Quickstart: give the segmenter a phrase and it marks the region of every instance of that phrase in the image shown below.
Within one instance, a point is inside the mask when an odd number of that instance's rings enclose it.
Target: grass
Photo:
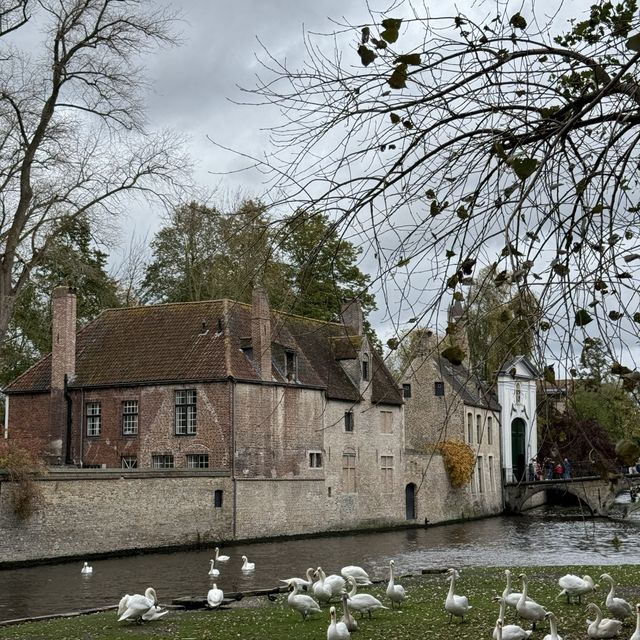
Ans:
[[[246,599],[237,607],[211,611],[173,611],[159,621],[139,625],[116,621],[115,611],[71,618],[27,623],[0,629],[0,640],[148,640],[152,639],[191,640],[321,640],[325,638],[329,619],[328,607],[306,622],[287,606],[286,594],[282,594],[274,603],[264,598]],[[406,587],[408,597],[401,610],[378,611],[369,619],[358,620],[361,629],[353,636],[360,640],[420,640],[431,638],[441,640],[491,640],[498,612],[498,605],[491,602],[492,595],[501,594],[504,587],[504,571],[500,568],[469,568],[462,570],[456,585],[456,593],[467,595],[473,608],[463,624],[456,618],[450,625],[443,605],[449,587],[444,575],[429,575],[398,578],[396,582]],[[558,578],[567,573],[590,574],[597,582],[601,573],[610,572],[617,584],[617,595],[634,604],[640,601],[640,565],[592,566],[511,568],[516,576],[523,570],[529,578],[529,596],[556,614],[559,634],[566,640],[588,640],[585,605],[568,605],[565,598],[558,599]],[[585,600],[597,602],[607,616],[604,604],[607,590],[604,586]],[[385,585],[377,585],[367,590],[389,606],[384,590]],[[624,639],[631,637],[636,618],[627,620],[620,637]],[[532,637],[542,639],[549,631],[548,623],[539,623]],[[508,609],[505,623],[515,623],[515,611]],[[513,590],[521,590],[517,580]],[[526,622],[520,621],[521,626],[528,628]]]

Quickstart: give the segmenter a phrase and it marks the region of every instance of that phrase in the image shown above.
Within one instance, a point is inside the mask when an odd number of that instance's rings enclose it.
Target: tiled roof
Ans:
[[[173,304],[107,310],[77,333],[76,350],[76,374],[69,384],[74,388],[123,386],[220,380],[230,377],[240,380],[260,382],[260,378],[250,360],[251,306],[226,300]],[[286,348],[297,352],[297,385],[325,388],[328,397],[355,402],[359,400],[359,391],[338,363],[338,358],[356,358],[355,340],[345,335],[345,326],[271,311],[272,347],[274,355]],[[6,393],[34,393],[49,391],[52,359],[48,355],[5,388]],[[379,403],[402,404],[401,394],[379,357],[374,356],[372,400]],[[284,382],[283,372],[274,364],[272,372],[274,380]],[[335,343],[346,343],[353,349],[348,354],[343,346],[336,352]]]
[[[500,411],[500,405],[495,395],[489,388],[489,387],[462,365],[454,365],[444,358],[437,356],[434,359],[438,368],[442,373],[446,381],[448,381],[466,405],[471,406],[489,409],[495,411]]]

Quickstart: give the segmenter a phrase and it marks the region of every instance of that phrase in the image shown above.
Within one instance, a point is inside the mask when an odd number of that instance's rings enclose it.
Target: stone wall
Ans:
[[[17,519],[12,510],[11,496],[15,486],[0,479],[0,563],[39,560],[46,558],[83,556],[148,548],[193,545],[231,539],[233,508],[231,477],[209,472],[168,471],[161,474],[150,471],[79,470],[75,471],[52,471],[36,483],[42,498],[40,508],[24,522]],[[214,507],[214,493],[217,489],[222,491],[222,507]]]

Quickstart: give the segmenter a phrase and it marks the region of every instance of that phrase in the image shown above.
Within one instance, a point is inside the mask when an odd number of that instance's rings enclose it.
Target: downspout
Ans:
[[[9,396],[4,394],[4,406],[5,404],[4,411],[4,439],[8,439],[9,414]]]
[[[230,420],[231,442],[231,466],[232,488],[232,531],[233,539],[236,539],[237,528],[236,524],[237,512],[237,487],[235,467],[235,454],[236,450],[235,441],[235,389],[236,383],[234,379],[230,377],[230,388],[229,392],[230,398]]]
[[[80,408],[81,406],[80,420],[79,439],[80,443],[79,448],[79,464],[80,468],[83,468],[83,457],[84,453],[83,446],[83,437],[85,425],[84,422],[84,389],[82,389],[81,394],[81,401]]]
[[[71,456],[72,419],[72,398],[68,390],[68,375],[65,373],[64,380],[64,397],[66,401],[66,431],[65,454],[65,464],[70,466],[73,462]]]

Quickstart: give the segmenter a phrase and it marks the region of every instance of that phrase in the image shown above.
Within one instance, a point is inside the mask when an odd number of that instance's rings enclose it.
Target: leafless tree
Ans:
[[[80,214],[103,223],[128,205],[127,194],[135,193],[167,199],[185,176],[186,163],[177,136],[167,132],[152,134],[145,130],[143,95],[145,84],[144,73],[134,62],[157,47],[174,43],[173,29],[176,15],[142,0],[0,0],[0,191],[0,342],[4,339],[18,293],[29,279],[31,270],[44,256],[63,223]],[[19,48],[21,31],[29,21],[36,21],[43,33],[42,41],[30,47],[32,55]]]
[[[301,68],[291,68],[264,51],[262,80],[250,91],[250,101],[279,106],[284,120],[271,131],[275,150],[262,164],[274,189],[290,206],[329,212],[344,235],[369,243],[381,288],[398,311],[389,314],[401,336],[409,323],[436,321],[440,303],[468,296],[466,286],[481,265],[490,266],[496,283],[516,284],[534,293],[544,313],[539,329],[571,361],[575,345],[588,333],[601,333],[618,361],[631,361],[638,340],[639,302],[638,184],[640,128],[640,87],[637,80],[640,57],[640,20],[635,0],[615,4],[601,0],[592,7],[571,5],[573,21],[567,22],[568,7],[556,6],[554,15],[536,15],[534,3],[476,3],[470,15],[439,16],[408,4],[397,4],[386,14],[370,14],[367,24],[340,24],[331,35],[306,34],[306,58]]]

